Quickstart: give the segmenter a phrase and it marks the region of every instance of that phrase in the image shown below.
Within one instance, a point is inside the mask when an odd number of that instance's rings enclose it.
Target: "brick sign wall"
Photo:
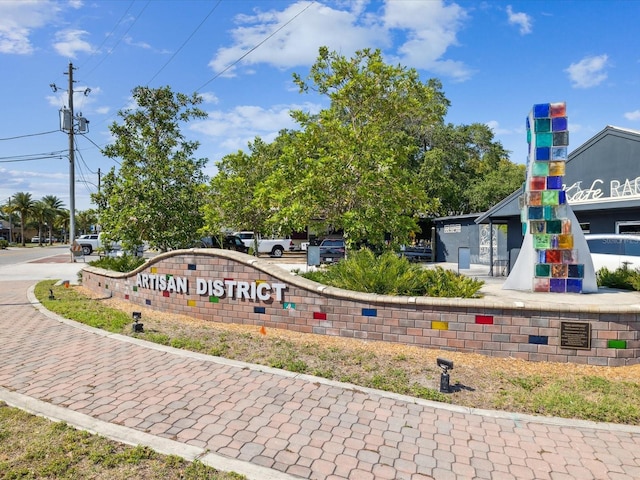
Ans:
[[[574,306],[564,312],[559,305],[551,305],[544,311],[534,307],[513,308],[479,299],[452,299],[421,297],[398,297],[367,294],[332,288],[307,280],[268,262],[238,252],[222,250],[192,249],[171,252],[157,256],[135,271],[123,274],[87,266],[83,271],[83,285],[94,291],[132,302],[132,310],[139,305],[162,311],[183,314],[214,322],[233,323],[368,340],[395,342],[425,347],[536,361],[572,362],[596,365],[620,366],[638,363],[640,348],[638,337],[640,319],[637,313],[613,306],[603,309]]]

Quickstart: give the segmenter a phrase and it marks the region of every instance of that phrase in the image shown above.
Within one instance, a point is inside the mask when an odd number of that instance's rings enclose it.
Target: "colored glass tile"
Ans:
[[[527,143],[530,144],[531,142],[531,132],[528,126],[527,129],[526,135],[527,141]]]
[[[533,117],[536,118],[540,118],[549,117],[550,115],[550,104],[546,103],[544,104],[535,104],[533,107]]]
[[[544,221],[531,221],[530,224],[530,229],[532,234],[542,234],[546,233],[545,228],[546,226]]]
[[[626,340],[619,340],[611,339],[607,341],[607,346],[608,348],[621,349],[625,349],[627,348],[627,344]]]
[[[138,287],[137,286],[133,286],[132,289],[135,293],[136,292],[138,291]]]
[[[533,163],[532,168],[532,175],[535,177],[544,176],[548,176],[550,172],[550,169],[549,162],[537,162],[537,161]]]
[[[490,315],[476,315],[475,318],[475,323],[478,324],[483,324],[490,325],[494,324],[494,317]]]
[[[542,191],[532,191],[527,194],[528,204],[528,205],[533,206],[541,206],[542,204]]]
[[[559,190],[562,189],[562,182],[563,178],[560,176],[550,176],[546,178],[546,185],[547,189]]]
[[[327,318],[327,314],[324,312],[313,312],[313,319],[320,320],[326,320]]]
[[[568,130],[568,125],[567,118],[565,117],[556,117],[551,120],[551,128],[553,132],[566,131]]]
[[[568,275],[568,266],[563,264],[553,264],[551,267],[551,277],[554,278],[566,278]]]
[[[539,220],[543,219],[543,207],[529,207],[528,210],[528,218],[532,220]]]
[[[444,321],[432,321],[431,324],[431,328],[435,330],[448,330],[448,322]]]
[[[145,299],[145,305],[151,305],[151,300],[149,299]]]
[[[551,130],[551,120],[548,118],[538,118],[536,119],[535,120],[535,132],[537,133],[541,133],[550,132]]]
[[[535,146],[538,147],[550,147],[553,145],[557,145],[553,143],[554,134],[550,133],[541,133],[536,135],[536,139]],[[561,144],[556,144],[559,145]]]
[[[558,234],[562,233],[562,221],[558,220],[552,220],[545,222],[546,224],[546,233],[553,234]]]
[[[549,264],[536,264],[535,267],[535,276],[538,277],[549,277],[551,269]]]
[[[549,175],[552,176],[561,176],[565,175],[565,171],[566,163],[563,161],[551,161],[553,162],[549,162]]]
[[[546,250],[533,250],[536,252],[536,256],[537,258],[536,263],[545,263],[546,261]]]
[[[571,221],[567,219],[561,220],[561,222],[562,227],[560,233],[565,234],[570,234],[571,232]]]
[[[547,187],[547,177],[532,177],[529,182],[530,188],[530,190],[545,190]]]
[[[556,190],[545,190],[541,192],[542,194],[542,204],[545,205],[557,205],[559,204],[558,199],[558,191]]]
[[[284,302],[283,305],[283,309],[288,310],[295,310],[296,308],[296,304],[291,302]]]
[[[196,271],[195,270],[197,269],[196,264],[188,264],[188,270]]]
[[[187,306],[191,307],[195,307],[196,305],[196,301],[194,300],[187,300]]]
[[[574,242],[573,235],[571,234],[563,234],[558,236],[559,245],[557,246],[561,249],[563,249],[568,250],[573,249]]]
[[[162,293],[163,297],[170,297],[170,293],[169,291],[165,291]]]
[[[527,233],[527,225],[526,221],[523,221],[521,225],[522,225],[521,232],[521,233],[524,237]]]
[[[551,235],[551,248],[553,249],[557,249],[559,248],[559,244],[558,240],[559,236],[555,234]]]
[[[549,279],[547,278],[534,278],[534,284],[533,282],[535,292],[549,292]]]
[[[550,116],[553,117],[565,117],[566,115],[566,103],[564,102],[557,102],[555,103],[550,103],[549,108]]]
[[[569,135],[567,131],[563,132],[555,132],[552,134],[552,145],[555,146],[567,146],[569,143]]]
[[[566,146],[558,147],[553,146],[550,150],[550,160],[554,161],[558,161],[562,160],[566,161],[568,158],[568,150]]]
[[[544,206],[542,207],[543,211],[543,218],[546,220],[554,220],[558,218],[560,218],[556,216],[556,207],[550,206]]]
[[[555,216],[554,218],[559,219],[566,219],[567,217],[567,205],[565,204],[560,204],[559,206],[553,207]]]
[[[529,344],[546,345],[548,344],[548,336],[533,335],[529,335]]]
[[[550,292],[557,293],[565,293],[566,291],[566,279],[562,278],[551,278],[550,281]]]
[[[569,293],[582,293],[582,289],[583,281],[582,279],[574,278],[568,278],[567,281],[566,287],[566,291]]]
[[[559,264],[562,260],[562,253],[560,250],[550,249],[545,251],[546,255],[545,256],[545,262],[551,264]]]
[[[559,190],[558,192],[559,194],[558,199],[559,201],[559,205],[562,205],[567,203],[566,196],[566,192],[563,190]]]
[[[209,296],[209,299],[208,299],[210,303],[219,303],[219,297],[213,296]]]
[[[151,267],[150,270],[151,273],[153,274],[157,273],[157,267]]]
[[[527,116],[525,120],[525,122],[526,130],[530,130],[530,123],[529,116]]]
[[[577,250],[563,250],[562,253],[562,263],[569,264],[575,264],[578,260],[578,254]]]
[[[256,307],[258,306],[254,307],[254,313],[259,314],[265,314],[266,310],[265,307]]]
[[[551,159],[551,149],[548,147],[539,147],[535,149],[535,160],[540,161],[547,161]]]
[[[582,264],[569,264],[568,267],[568,277],[573,278],[581,279],[584,278],[584,265]]]
[[[533,237],[533,244],[535,249],[541,250],[550,248],[551,244],[550,239],[550,235],[546,234],[534,234]]]
[[[377,309],[373,309],[363,308],[362,311],[362,316],[376,317],[377,315]]]

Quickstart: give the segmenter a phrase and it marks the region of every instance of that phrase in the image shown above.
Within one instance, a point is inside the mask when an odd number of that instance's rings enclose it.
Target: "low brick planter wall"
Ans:
[[[313,282],[265,261],[238,252],[223,250],[191,249],[169,252],[155,257],[135,271],[123,274],[88,266],[83,270],[82,283],[90,290],[132,302],[132,312],[139,305],[162,311],[187,315],[215,322],[251,325],[374,341],[386,341],[438,349],[478,353],[490,356],[519,358],[532,361],[570,362],[597,365],[619,366],[638,363],[640,350],[638,335],[640,328],[639,313],[629,308],[612,306],[608,307],[547,305],[542,308],[528,305],[515,307],[481,299],[453,299],[422,297],[400,297],[360,293],[330,287]]]

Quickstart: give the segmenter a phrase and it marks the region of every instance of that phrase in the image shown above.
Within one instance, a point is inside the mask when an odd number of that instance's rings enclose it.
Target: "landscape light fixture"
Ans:
[[[142,317],[142,313],[140,312],[132,312],[132,316],[134,320],[132,327],[133,332],[138,333],[142,333],[144,332],[142,323],[139,323]]]
[[[445,393],[450,393],[450,376],[448,372],[449,370],[454,368],[454,364],[453,361],[448,360],[441,358],[437,358],[437,366],[441,368],[442,370],[440,381],[440,392]]]
[[[49,289],[49,297],[48,295],[49,300],[53,300],[56,298],[54,297],[53,290],[51,289]]]

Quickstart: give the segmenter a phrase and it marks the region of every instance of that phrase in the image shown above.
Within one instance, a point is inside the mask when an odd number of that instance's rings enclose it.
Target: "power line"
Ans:
[[[148,86],[162,71],[181,51],[186,45],[218,7],[222,0],[218,0],[218,1],[205,17],[200,23],[192,32],[182,44],[178,49],[160,69],[154,75],[147,83]]]
[[[309,8],[317,2],[313,1],[303,9],[261,41],[237,59],[237,60],[230,64],[205,83],[195,90],[196,92],[201,91],[200,90],[237,64],[246,57],[266,42],[294,20],[303,13]]]
[[[58,130],[53,130],[55,131],[42,132],[40,133],[28,134],[17,136],[12,137],[0,138],[0,141],[12,140],[17,139],[31,137],[50,134],[53,133],[57,133],[60,131]]]
[[[62,154],[53,155],[52,153],[48,155],[36,156],[28,158],[20,158],[2,157],[7,159],[0,159],[0,163],[12,163],[25,162],[57,158],[58,159],[65,158],[66,155]]]

